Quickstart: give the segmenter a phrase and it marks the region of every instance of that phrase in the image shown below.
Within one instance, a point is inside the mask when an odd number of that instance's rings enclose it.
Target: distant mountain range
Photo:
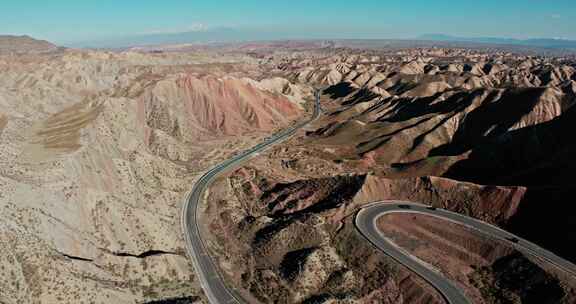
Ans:
[[[104,40],[75,43],[67,45],[73,47],[121,48],[126,47],[159,45],[182,44],[191,43],[195,44],[261,41],[300,40],[300,39],[315,40],[333,39],[345,41],[355,35],[344,35],[347,37],[341,37],[336,33],[309,33],[305,34],[289,32],[281,32],[219,27],[221,28],[211,28],[195,31],[172,33],[153,33],[112,38]],[[576,41],[561,39],[526,39],[526,40],[507,38],[479,37],[460,37],[441,34],[426,34],[414,39],[365,39],[376,43],[380,41],[386,41],[390,43],[400,44],[409,42],[414,43],[418,41],[428,44],[432,42],[455,43],[499,45],[534,48],[542,48],[556,50],[576,50]]]
[[[211,28],[203,30],[173,33],[156,33],[126,36],[110,39],[69,44],[68,46],[75,47],[84,47],[115,48],[141,46],[178,44],[196,43],[198,44],[215,43],[226,43],[256,41],[274,41],[298,39],[335,39],[335,35],[328,35],[311,33],[303,37],[297,34],[289,32],[279,32],[244,29],[238,29],[221,27],[219,28]]]
[[[576,49],[576,40],[556,39],[543,38],[539,39],[526,39],[524,40],[520,39],[506,38],[484,37],[479,37],[475,38],[471,37],[460,37],[441,34],[426,34],[417,38],[420,40],[434,41],[451,42],[460,42],[481,43],[490,44],[507,45],[533,47],[559,49]]]

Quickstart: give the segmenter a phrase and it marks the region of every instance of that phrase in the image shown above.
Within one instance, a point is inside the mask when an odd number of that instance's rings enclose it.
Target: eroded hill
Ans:
[[[27,36],[0,35],[0,54],[4,53],[8,53],[12,54],[17,53],[44,53],[56,51],[58,48],[57,46],[47,41],[34,39],[34,38]]]
[[[322,88],[323,117],[285,143],[276,146],[213,184],[202,220],[211,249],[227,279],[253,301],[283,303],[439,303],[443,301],[433,288],[371,246],[354,230],[353,215],[364,204],[380,200],[410,200],[448,209],[505,227],[569,259],[574,259],[573,237],[565,232],[574,230],[570,198],[573,144],[571,138],[576,86],[576,69],[573,59],[537,57],[459,49],[355,50],[321,45],[311,49],[255,44],[236,49],[186,48],[184,52],[113,52],[64,50],[56,53],[0,56],[0,227],[0,268],[9,275],[0,277],[0,302],[81,303],[129,303],[151,301],[203,301],[203,296],[185,252],[179,224],[180,207],[187,192],[201,172],[307,115],[315,88]],[[561,301],[569,302],[575,292],[560,282],[566,277],[507,251],[505,255],[490,258],[472,275],[482,287],[471,291],[480,302],[490,303],[490,288],[504,282],[511,293],[524,297],[523,290],[509,282],[512,277],[537,275],[553,282]]]
[[[362,204],[382,200],[404,200],[424,203],[462,213],[512,230],[569,259],[574,259],[572,236],[544,239],[544,235],[564,235],[573,228],[571,203],[559,200],[573,188],[568,176],[572,170],[570,133],[575,100],[576,67],[570,59],[521,56],[507,53],[491,53],[454,49],[415,49],[386,52],[339,50],[317,57],[299,54],[270,56],[268,60],[279,62],[270,70],[297,83],[313,84],[324,91],[321,101],[324,116],[289,142],[273,149],[212,187],[212,204],[205,209],[210,218],[205,223],[214,237],[213,249],[230,281],[262,302],[301,303],[351,302],[356,303],[428,303],[441,300],[433,289],[371,247],[356,231],[351,219]],[[512,256],[478,272],[486,287],[471,286],[477,303],[491,303],[493,295],[485,291],[520,264],[530,263]],[[556,283],[556,293],[551,297],[562,303],[570,302],[575,292],[566,284]],[[552,281],[571,280],[563,271],[543,266]],[[544,201],[542,193],[556,193]],[[521,274],[539,276],[541,270]],[[538,221],[545,221],[547,225],[533,225]],[[523,291],[513,290],[523,298]]]
[[[4,275],[0,279],[0,303],[130,303],[167,298],[190,298],[197,302],[201,293],[193,269],[186,256],[179,221],[181,203],[198,175],[212,165],[253,144],[277,129],[285,127],[303,115],[302,99],[293,95],[278,93],[265,81],[248,79],[251,73],[260,73],[250,58],[235,55],[115,53],[84,51],[66,51],[59,54],[0,57],[0,217],[0,266]]]

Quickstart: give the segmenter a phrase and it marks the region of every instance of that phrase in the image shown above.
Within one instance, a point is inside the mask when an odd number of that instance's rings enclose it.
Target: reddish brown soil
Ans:
[[[574,297],[570,290],[573,282],[561,282],[566,274],[558,271],[543,261],[526,258],[507,243],[491,239],[461,225],[445,221],[431,216],[406,213],[392,213],[381,217],[378,221],[378,226],[388,238],[400,247],[439,270],[446,276],[463,287],[467,295],[477,303],[492,303],[492,295],[487,294],[488,288],[478,283],[479,277],[490,277],[491,271],[496,272],[492,267],[501,264],[497,267],[516,267],[512,262],[522,258],[524,264],[534,269],[526,280],[535,280],[532,289],[543,288],[550,289],[550,294],[545,298],[551,298],[568,300]],[[509,293],[521,295],[530,291],[524,290],[517,290]],[[508,260],[513,256],[519,256],[513,260]],[[510,261],[508,266],[502,261]]]
[[[537,222],[537,204],[531,210],[524,205],[534,188],[570,184],[564,175],[554,176],[554,171],[570,173],[573,167],[570,156],[574,142],[562,133],[572,129],[575,98],[573,81],[576,77],[576,65],[569,59],[534,58],[503,53],[481,53],[469,50],[423,49],[380,52],[335,50],[317,56],[303,55],[284,56],[276,54],[258,57],[277,63],[270,71],[298,83],[326,87],[321,102],[325,112],[321,119],[288,142],[269,151],[215,186],[206,218],[214,239],[212,246],[230,280],[263,302],[312,303],[346,299],[364,302],[405,303],[438,301],[438,294],[359,238],[350,220],[355,212],[366,203],[381,200],[409,200],[444,208],[502,226],[515,223],[521,214],[520,230],[551,230],[541,225],[527,228],[527,218]],[[492,299],[494,286],[502,283],[503,297],[516,295],[521,299],[530,298],[534,293],[506,283],[508,279],[521,277],[526,269],[539,274],[554,286],[554,279],[540,266],[504,247],[484,243],[458,230],[449,236],[463,243],[451,243],[438,238],[428,242],[438,250],[425,252],[436,259],[436,265],[449,264],[445,273],[467,284],[466,290],[475,300]],[[399,226],[419,241],[439,232],[428,226]],[[558,216],[565,227],[571,227],[567,214]],[[465,280],[470,277],[481,285],[475,289]],[[550,286],[536,280],[531,286]]]
[[[157,129],[176,137],[189,140],[208,139],[220,136],[244,135],[254,132],[269,132],[277,128],[282,127],[303,114],[302,109],[296,104],[285,97],[257,89],[246,81],[234,78],[220,78],[212,76],[199,77],[195,75],[188,75],[178,78],[159,81],[140,98],[139,108],[142,123],[146,124],[146,129]],[[184,134],[182,129],[192,129]]]

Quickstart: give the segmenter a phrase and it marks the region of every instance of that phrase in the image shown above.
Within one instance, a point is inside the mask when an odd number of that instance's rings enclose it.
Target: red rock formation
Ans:
[[[146,124],[147,128],[163,132],[180,140],[191,141],[219,136],[245,135],[251,132],[268,132],[276,128],[287,125],[290,121],[298,117],[302,112],[300,107],[283,96],[256,89],[246,81],[234,78],[217,78],[213,76],[198,77],[194,75],[187,75],[181,77],[160,81],[147,91],[140,100],[141,122]]]

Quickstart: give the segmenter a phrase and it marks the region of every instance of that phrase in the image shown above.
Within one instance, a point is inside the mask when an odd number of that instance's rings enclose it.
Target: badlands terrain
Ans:
[[[565,232],[574,230],[573,207],[568,198],[573,186],[569,178],[573,165],[570,157],[573,146],[568,130],[572,129],[576,86],[574,61],[569,58],[550,58],[458,49],[413,49],[388,51],[337,50],[323,56],[297,55],[269,58],[270,62],[279,62],[272,72],[292,81],[324,88],[321,103],[325,115],[286,144],[279,145],[214,185],[206,210],[211,219],[206,221],[206,232],[214,235],[213,252],[220,257],[220,265],[232,285],[241,287],[261,302],[300,303],[348,302],[369,303],[428,303],[442,301],[433,289],[374,249],[357,233],[352,219],[360,206],[377,200],[403,200],[424,203],[454,211],[506,228],[570,260],[575,261],[574,238]],[[432,252],[455,263],[441,263],[424,255],[422,259],[450,266],[439,270],[456,281],[474,303],[570,303],[574,301],[574,277],[544,262],[456,226],[448,226],[440,233],[427,226],[412,228],[429,231],[418,235],[425,244],[444,244],[438,238],[452,236],[465,243],[444,245]],[[533,284],[509,287],[505,282],[524,279],[533,280]],[[397,242],[404,245],[411,235],[405,232]]]
[[[2,150],[0,154],[0,267],[4,275],[0,276],[0,303],[140,303],[161,298],[184,297],[198,298],[202,295],[185,253],[179,219],[181,204],[198,174],[241,149],[248,147],[275,130],[287,126],[304,113],[300,93],[296,87],[290,96],[275,92],[276,80],[258,80],[259,73],[256,60],[245,56],[191,53],[159,54],[121,53],[64,50],[39,54],[6,54],[0,58],[0,146]]]
[[[329,43],[271,43],[213,47],[175,46],[116,51],[69,50],[23,37],[0,37],[0,270],[0,303],[178,303],[207,302],[186,252],[180,224],[180,210],[188,191],[203,172],[225,159],[310,115],[315,90],[321,88],[322,117],[287,141],[272,148],[214,182],[201,209],[202,231],[227,283],[236,287],[247,300],[264,303],[443,303],[442,297],[427,283],[374,248],[354,229],[354,214],[362,205],[379,200],[409,200],[448,209],[503,227],[575,263],[574,210],[571,202],[574,143],[571,139],[576,93],[576,62],[573,58],[530,55],[488,50],[429,48],[368,50],[337,47]],[[379,225],[391,234],[391,239],[424,260],[461,286],[475,303],[573,303],[576,296],[575,278],[545,262],[456,225],[442,225],[426,218],[404,217],[383,217]],[[519,277],[531,283],[518,286]]]

